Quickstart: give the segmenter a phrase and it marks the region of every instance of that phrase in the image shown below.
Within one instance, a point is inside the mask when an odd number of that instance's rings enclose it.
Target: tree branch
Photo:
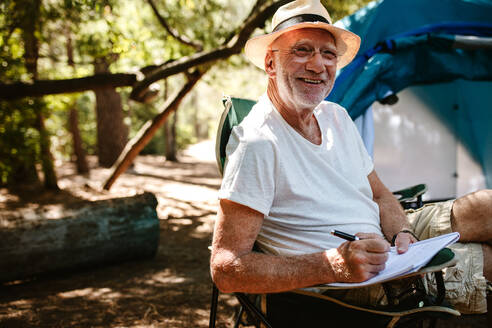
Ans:
[[[248,17],[250,17],[252,13],[256,12],[264,5],[267,0],[257,0],[257,1],[253,7],[252,8]],[[226,44],[232,40],[237,33],[238,35],[238,28],[234,29],[225,40],[224,44]],[[260,28],[264,27],[264,23],[266,22],[263,22],[263,24],[258,26],[258,28]]]
[[[142,101],[142,98],[150,84],[178,73],[183,72],[192,67],[214,61],[227,58],[235,54],[240,53],[246,42],[257,26],[262,24],[282,5],[292,0],[281,0],[276,2],[264,4],[260,6],[255,5],[252,11],[242,25],[238,34],[227,43],[211,51],[205,52],[201,52],[191,55],[161,66],[156,69],[143,80],[136,83],[130,96],[132,100]]]
[[[118,73],[116,74],[98,74],[88,77],[59,80],[38,80],[32,83],[26,83],[0,84],[0,99],[10,100],[23,97],[38,97],[49,94],[56,94],[77,92],[81,92],[107,86],[117,87],[126,86],[132,86],[136,81],[136,74],[128,74]]]
[[[113,165],[111,169],[112,172],[105,182],[103,187],[105,190],[109,190],[118,177],[124,172],[140,152],[148,143],[159,129],[165,122],[171,113],[177,110],[179,105],[185,96],[193,87],[208,69],[208,68],[197,69],[192,73],[187,75],[188,81],[174,97],[169,98],[160,114],[154,117],[152,121],[147,121],[135,136],[127,144],[117,160]]]
[[[159,22],[169,34],[173,37],[178,41],[184,44],[192,47],[196,50],[198,51],[202,51],[203,50],[203,46],[191,40],[185,36],[182,36],[170,27],[167,23],[165,19],[159,12],[156,6],[153,1],[154,0],[147,0],[147,1],[150,5]]]

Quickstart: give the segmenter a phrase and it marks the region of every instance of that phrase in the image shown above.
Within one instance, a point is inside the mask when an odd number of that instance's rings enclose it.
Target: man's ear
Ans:
[[[267,51],[267,53],[265,57],[264,68],[265,66],[265,71],[269,77],[274,77],[276,73],[275,67],[275,63],[272,51]]]

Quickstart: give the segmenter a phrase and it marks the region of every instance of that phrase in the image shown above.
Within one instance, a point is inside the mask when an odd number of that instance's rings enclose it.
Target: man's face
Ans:
[[[328,95],[332,88],[336,72],[337,53],[333,36],[325,30],[319,29],[300,29],[284,33],[272,43],[266,59],[266,70],[276,87],[279,98],[284,104],[291,108],[302,109],[313,109]],[[271,59],[271,65],[267,64]]]

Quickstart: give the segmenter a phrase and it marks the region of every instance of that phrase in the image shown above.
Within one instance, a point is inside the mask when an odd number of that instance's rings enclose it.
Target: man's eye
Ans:
[[[311,54],[312,52],[312,50],[308,48],[304,47],[297,47],[299,48],[294,48],[294,53],[299,56],[306,56]]]
[[[335,59],[337,57],[336,53],[331,50],[324,50],[322,51],[322,55],[324,58],[331,59]]]

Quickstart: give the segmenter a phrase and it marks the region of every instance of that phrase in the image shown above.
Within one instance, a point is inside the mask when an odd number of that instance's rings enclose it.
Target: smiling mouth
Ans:
[[[321,84],[322,82],[322,80],[316,80],[304,78],[300,78],[301,81],[311,84]]]

